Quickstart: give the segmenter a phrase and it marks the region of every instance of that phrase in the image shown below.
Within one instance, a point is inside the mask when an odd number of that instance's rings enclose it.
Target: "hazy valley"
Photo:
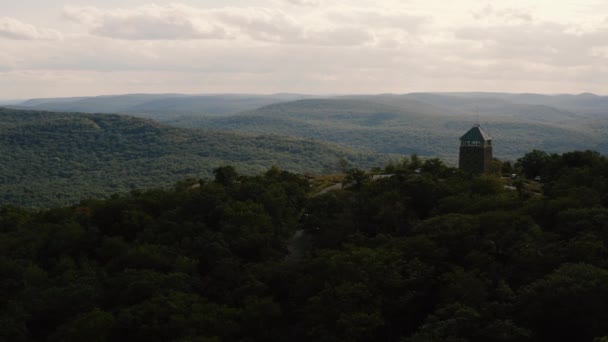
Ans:
[[[458,137],[470,126],[479,121],[495,139],[495,156],[504,159],[515,159],[534,148],[554,152],[591,149],[607,153],[606,137],[608,133],[608,98],[591,94],[567,95],[516,94],[500,93],[412,93],[401,95],[316,96],[289,94],[267,95],[130,95],[84,98],[36,99],[23,102],[18,106],[45,110],[114,113],[128,114],[153,119],[161,123],[181,127],[301,137],[340,144],[355,149],[362,148],[381,153],[416,154],[431,157],[439,157],[453,164],[457,154]]]

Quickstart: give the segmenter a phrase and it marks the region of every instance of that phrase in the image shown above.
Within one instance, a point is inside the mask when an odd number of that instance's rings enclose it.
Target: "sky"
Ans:
[[[425,91],[476,91],[608,94],[608,0],[511,0],[507,1],[445,0],[184,0],[175,2],[130,0],[0,0],[0,99],[13,99],[135,93],[244,93],[267,94],[280,92],[318,94],[403,93]]]

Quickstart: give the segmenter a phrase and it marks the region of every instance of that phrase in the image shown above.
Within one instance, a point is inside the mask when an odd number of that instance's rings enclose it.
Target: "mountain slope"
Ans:
[[[294,172],[329,172],[338,169],[340,160],[344,159],[359,167],[381,166],[388,157],[350,150],[333,145],[295,138],[204,131],[167,127],[149,120],[117,115],[73,114],[32,111],[20,111],[0,108],[0,203],[10,203],[29,206],[70,204],[86,196],[97,197],[138,188],[165,186],[188,177],[206,177],[218,166],[230,164],[245,173],[260,172],[274,165]]]
[[[159,121],[163,121],[180,116],[189,115],[193,116],[230,114],[250,110],[275,103],[294,100],[307,97],[303,95],[291,94],[259,95],[232,94],[218,95],[194,95],[172,94],[128,94],[107,96],[43,99],[34,99],[23,102],[18,106],[22,108],[66,112],[101,113],[107,113],[128,114],[140,117],[151,118]]]
[[[303,95],[281,94],[265,96],[255,95],[133,95],[72,99],[29,100],[25,105],[40,106],[50,105],[75,110],[74,103],[86,103],[86,109],[97,111],[121,107],[123,111],[150,118],[172,126],[282,135],[316,139],[344,145],[356,149],[364,148],[384,153],[418,154],[426,156],[437,156],[453,162],[457,157],[459,136],[478,120],[495,138],[495,153],[498,158],[516,158],[535,148],[557,153],[575,149],[594,149],[608,154],[608,130],[603,126],[595,127],[592,122],[608,118],[608,97],[590,94],[562,95],[480,93],[425,93],[342,96],[327,98],[307,98]]]
[[[450,108],[456,108],[465,109],[471,112],[475,111],[477,106],[482,117],[487,114],[506,114],[513,112],[520,117],[522,113],[521,108],[540,106],[552,108],[547,111],[546,115],[542,117],[543,121],[550,120],[556,121],[560,119],[559,116],[555,117],[551,115],[551,111],[557,110],[568,116],[575,114],[578,118],[591,116],[595,117],[608,116],[608,96],[602,96],[586,93],[576,95],[570,94],[559,94],[553,95],[526,93],[496,93],[469,92],[465,93],[412,93],[404,96],[435,105],[446,106]],[[511,108],[503,106],[504,112],[495,113],[493,107],[500,108],[500,103],[506,106],[512,106]],[[535,119],[533,115],[530,119]]]
[[[585,115],[575,113],[555,105],[550,96],[539,95],[536,101],[526,102],[523,97],[512,94],[488,93],[413,93],[405,95],[406,98],[413,99],[446,109],[445,113],[449,114],[453,113],[458,114],[471,114],[478,115],[482,118],[494,117],[498,116],[517,120],[521,120],[556,123],[579,119]],[[538,98],[542,98],[547,101],[539,101]]]
[[[393,106],[374,102],[374,97],[364,97],[369,100],[341,99],[304,100],[276,104],[236,115],[213,118],[200,118],[186,122],[172,122],[176,125],[183,124],[192,127],[203,127],[208,129],[280,134],[309,138],[342,144],[354,148],[366,148],[382,153],[418,154],[433,157],[441,157],[455,162],[458,152],[458,139],[477,120],[474,115],[453,114],[445,115],[439,114],[435,105],[424,106],[423,102],[416,102],[416,109],[410,110],[398,107],[398,102],[391,98]],[[502,159],[516,158],[533,149],[541,149],[553,152],[558,152],[576,149],[596,149],[602,147],[601,143],[606,140],[600,131],[592,131],[587,128],[550,122],[541,122],[498,115],[484,118],[482,124],[495,138],[495,155]]]
[[[444,115],[478,114],[482,117],[489,116],[507,116],[522,119],[550,122],[556,122],[590,116],[597,118],[608,115],[608,97],[585,93],[576,95],[567,94],[551,95],[524,93],[505,93],[466,92],[467,93],[414,93],[398,95],[392,94],[336,96],[315,96],[295,94],[254,95],[236,94],[198,95],[170,94],[136,94],[88,97],[35,99],[22,102],[20,106],[31,109],[95,113],[126,113],[146,117],[153,117],[160,121],[186,115],[197,116],[232,114],[252,110],[271,104],[296,100],[314,98],[351,99],[380,103],[423,114],[430,113],[440,113]]]

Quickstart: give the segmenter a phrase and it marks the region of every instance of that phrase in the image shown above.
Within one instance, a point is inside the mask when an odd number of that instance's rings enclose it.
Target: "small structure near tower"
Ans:
[[[492,159],[492,137],[477,124],[460,138],[459,169],[472,173],[482,173],[489,172]]]

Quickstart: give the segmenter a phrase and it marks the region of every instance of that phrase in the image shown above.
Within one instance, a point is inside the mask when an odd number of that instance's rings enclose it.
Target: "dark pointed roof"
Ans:
[[[471,141],[487,141],[492,140],[492,137],[484,130],[480,127],[481,126],[477,124],[473,127],[466,133],[460,138],[460,140]]]

